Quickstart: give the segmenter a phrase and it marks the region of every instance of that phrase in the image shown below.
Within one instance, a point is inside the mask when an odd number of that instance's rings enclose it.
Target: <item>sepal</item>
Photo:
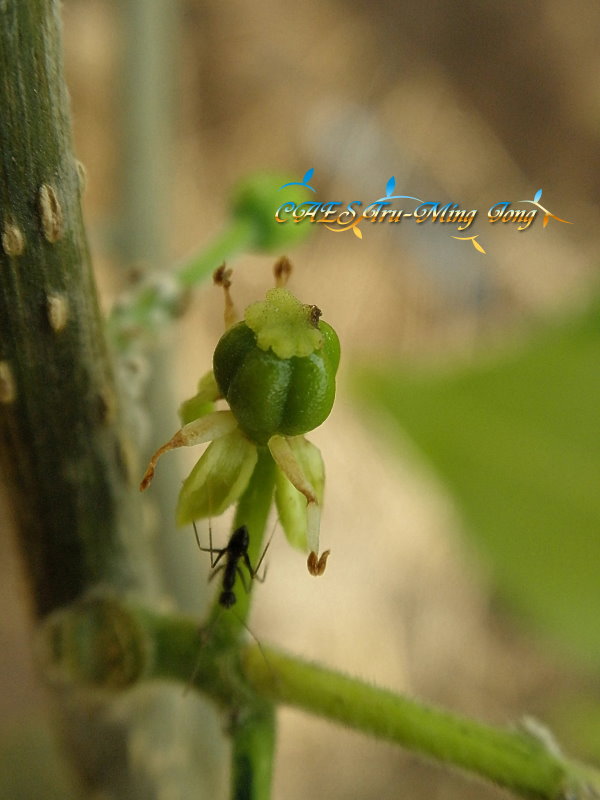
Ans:
[[[257,449],[243,434],[237,427],[234,431],[213,441],[206,450],[184,483],[179,495],[176,517],[178,525],[188,524],[197,519],[220,515],[241,496],[248,484],[257,460]]]

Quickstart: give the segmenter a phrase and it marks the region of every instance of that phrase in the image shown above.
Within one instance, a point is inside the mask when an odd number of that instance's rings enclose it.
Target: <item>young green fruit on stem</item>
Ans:
[[[252,305],[246,310],[245,319],[228,330],[219,341],[214,353],[213,368],[216,381],[244,433],[258,445],[265,445],[273,435],[294,436],[303,434],[320,425],[330,413],[335,395],[335,378],[340,356],[339,340],[331,326],[319,320],[320,312],[315,306],[301,305],[287,289],[277,288],[268,291],[266,300]]]

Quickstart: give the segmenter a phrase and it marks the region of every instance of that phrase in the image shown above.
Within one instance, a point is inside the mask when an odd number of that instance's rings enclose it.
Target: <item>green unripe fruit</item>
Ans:
[[[281,357],[274,351],[289,343],[289,329],[285,342],[278,340],[266,349],[258,344],[257,334],[244,322],[236,324],[223,335],[216,347],[213,362],[214,375],[221,392],[226,399],[243,432],[255,443],[263,445],[274,435],[294,436],[306,433],[321,424],[331,412],[335,394],[335,376],[339,362],[340,350],[338,336],[326,322],[309,321],[311,312],[307,311],[303,325],[312,327],[318,333],[316,337],[318,344],[308,355]],[[300,307],[298,302],[285,290],[279,289],[272,292],[286,293]]]

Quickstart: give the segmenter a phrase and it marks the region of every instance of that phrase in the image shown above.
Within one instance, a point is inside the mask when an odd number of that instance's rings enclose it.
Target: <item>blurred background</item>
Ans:
[[[398,193],[480,209],[479,219],[466,235],[477,234],[487,254],[452,238],[448,225],[362,225],[363,239],[319,230],[288,254],[296,267],[289,286],[304,302],[317,304],[341,337],[343,352],[337,403],[328,422],[308,437],[323,451],[328,478],[321,542],[333,551],[326,574],[315,582],[278,531],[272,544],[268,581],[257,590],[251,625],[258,638],[366,679],[495,724],[511,725],[527,714],[547,724],[571,754],[600,762],[600,536],[600,491],[598,266],[600,7],[590,0],[502,3],[365,3],[308,0],[300,6],[264,0],[245,2],[64,0],[62,12],[76,151],[87,172],[85,212],[103,308],[108,311],[135,271],[166,268],[211,242],[227,224],[232,186],[251,171],[274,168],[298,180],[311,167],[318,200],[374,199],[394,175]],[[492,799],[501,793],[422,762],[392,747],[286,709],[281,710],[274,797]],[[2,539],[0,767],[15,774],[12,797],[38,796],[23,783],[32,763],[53,764],[37,722],[43,697],[32,676],[26,605],[16,556]],[[223,328],[221,295],[207,282],[195,293],[184,317],[173,326],[149,368],[170,371],[173,388],[149,387],[153,407],[162,406],[161,423],[135,420],[151,451],[177,428],[177,405],[194,392]],[[200,767],[205,797],[227,796],[220,721],[195,698],[176,689],[171,716],[174,735],[186,741],[188,764],[178,749],[168,798],[202,797],[192,779],[184,787],[180,771]],[[165,555],[165,536],[154,550],[171,571],[164,598],[200,615],[207,596],[208,559],[196,551],[191,531],[176,532],[178,556]],[[495,201],[530,199],[542,187],[542,204],[573,225],[538,220],[528,231],[488,225],[484,215]],[[244,253],[232,261],[234,300],[241,309],[271,287],[274,256]],[[174,508],[178,483],[195,456],[187,453],[171,457],[172,476],[158,475],[156,495],[165,509]],[[149,529],[163,528],[158,500],[148,499]],[[214,535],[227,538],[227,519],[213,520]],[[190,707],[202,722],[198,732],[190,720]]]

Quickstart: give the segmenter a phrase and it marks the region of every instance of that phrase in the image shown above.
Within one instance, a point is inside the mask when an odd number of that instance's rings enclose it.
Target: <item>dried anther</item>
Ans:
[[[330,554],[330,550],[325,550],[319,558],[317,553],[313,551],[309,554],[307,561],[307,565],[309,573],[314,576],[322,576],[326,568],[327,560]]]
[[[285,287],[292,272],[292,266],[291,262],[287,256],[281,256],[276,263],[274,267],[275,287]]]

